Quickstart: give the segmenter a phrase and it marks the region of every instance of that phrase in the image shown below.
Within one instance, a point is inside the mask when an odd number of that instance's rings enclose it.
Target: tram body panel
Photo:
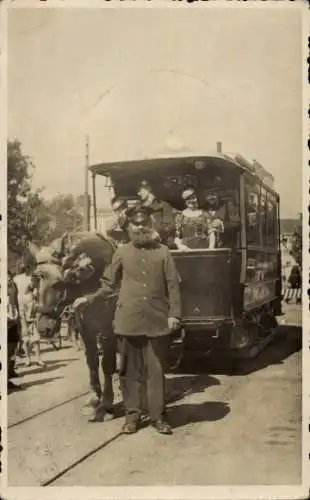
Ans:
[[[181,281],[181,306],[182,322],[186,325],[199,324],[205,321],[209,323],[232,318],[231,273],[231,249],[220,249],[222,250],[182,251],[183,252],[172,251],[176,266],[180,275]]]
[[[265,304],[268,304],[274,301],[278,298],[279,284],[280,279],[278,267],[278,260],[279,258],[277,250],[267,250],[264,248],[257,248],[249,246],[247,252],[247,257],[246,278],[244,294],[244,311],[247,312],[253,309],[260,307]]]

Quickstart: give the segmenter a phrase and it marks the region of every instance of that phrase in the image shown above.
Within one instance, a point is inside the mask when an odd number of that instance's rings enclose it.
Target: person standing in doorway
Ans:
[[[128,219],[126,214],[128,207],[127,201],[118,197],[114,197],[111,202],[111,207],[113,211],[115,219],[113,220],[112,224],[107,227],[106,232],[107,237],[111,238],[117,246],[128,242],[129,240],[127,228],[128,228]]]
[[[129,214],[129,224],[128,231],[130,242],[118,248],[115,253],[111,264],[104,275],[101,289],[95,294],[80,299],[80,303],[94,300],[99,295],[107,297],[119,289],[114,321],[114,330],[120,346],[121,359],[120,374],[125,410],[125,420],[123,432],[127,434],[135,433],[139,427],[142,407],[141,400],[144,379],[146,379],[148,406],[148,411],[151,423],[160,434],[171,434],[172,430],[165,417],[165,366],[171,332],[176,331],[180,325],[180,288],[179,276],[168,248],[154,239],[150,213],[146,207],[135,206]]]
[[[153,227],[157,232],[160,238],[161,243],[165,244],[171,249],[177,249],[175,242],[175,220],[177,212],[170,204],[157,198],[156,197],[150,184],[147,180],[142,180],[138,187],[137,193],[142,206],[151,210],[152,212],[151,218]]]

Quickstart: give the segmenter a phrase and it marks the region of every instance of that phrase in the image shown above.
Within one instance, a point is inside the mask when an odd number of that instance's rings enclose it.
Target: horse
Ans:
[[[60,317],[66,307],[73,304],[76,299],[97,291],[101,284],[101,278],[105,269],[111,262],[116,246],[111,240],[96,232],[81,232],[79,233],[65,233],[62,237],[55,240],[47,247],[40,248],[33,244],[29,244],[29,249],[36,262],[35,272],[40,281],[39,292],[39,311],[37,322],[39,332],[44,335],[56,331],[59,326]],[[113,330],[113,321],[116,297],[108,300],[99,298],[81,309],[75,310],[75,321],[82,339],[89,373],[90,387],[90,396],[85,406],[89,410],[90,420],[106,419],[113,418],[113,406],[114,394],[112,380],[113,375],[116,371],[116,341]],[[101,364],[104,376],[104,383],[102,389],[99,376],[99,342],[103,356]],[[76,265],[81,256],[89,265],[83,266]]]

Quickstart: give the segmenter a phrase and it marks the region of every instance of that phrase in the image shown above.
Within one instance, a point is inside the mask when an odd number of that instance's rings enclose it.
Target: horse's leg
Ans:
[[[81,338],[77,325],[75,326],[74,327],[73,336],[74,340],[74,343],[78,351],[82,349]]]
[[[97,348],[97,344],[96,333],[88,326],[86,321],[81,321],[80,318],[77,318],[79,332],[82,338],[84,344],[84,348],[86,359],[87,364],[89,372],[91,393],[90,397],[86,405],[95,408],[98,404],[100,400],[102,392],[99,377],[99,358]]]
[[[101,363],[104,376],[104,384],[102,396],[102,405],[108,413],[112,413],[114,399],[113,380],[113,376],[116,372],[116,340],[115,336],[113,332],[109,332],[105,335],[102,335],[101,339],[103,354]]]
[[[69,320],[70,334],[69,336],[72,343],[73,343],[77,350],[81,350],[82,347],[81,342],[81,338],[78,329],[78,325],[76,320],[75,322],[75,318],[72,316]]]
[[[103,390],[97,410],[95,415],[92,421],[109,421],[114,418],[113,405],[114,400],[113,379],[113,375],[116,371],[116,349],[115,345],[116,343],[115,338],[111,337],[111,334],[105,338],[101,333],[98,340],[100,343],[101,351],[103,352],[101,364],[104,375],[104,385]]]

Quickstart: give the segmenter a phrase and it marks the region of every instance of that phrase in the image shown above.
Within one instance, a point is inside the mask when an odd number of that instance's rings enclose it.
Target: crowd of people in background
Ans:
[[[20,265],[19,273],[14,276],[9,271],[8,276],[8,358],[8,390],[17,390],[22,387],[14,383],[11,379],[19,376],[15,369],[16,361],[16,357],[24,358],[24,367],[30,367],[32,364],[45,369],[45,364],[41,357],[41,347],[40,336],[36,324],[36,320],[38,304],[38,282],[29,264],[25,265]]]
[[[301,261],[296,254],[294,257],[292,242],[286,237],[282,237],[281,242],[281,250],[282,272],[282,293],[283,299],[287,304],[294,301],[298,304],[300,304],[302,300],[302,272]]]

